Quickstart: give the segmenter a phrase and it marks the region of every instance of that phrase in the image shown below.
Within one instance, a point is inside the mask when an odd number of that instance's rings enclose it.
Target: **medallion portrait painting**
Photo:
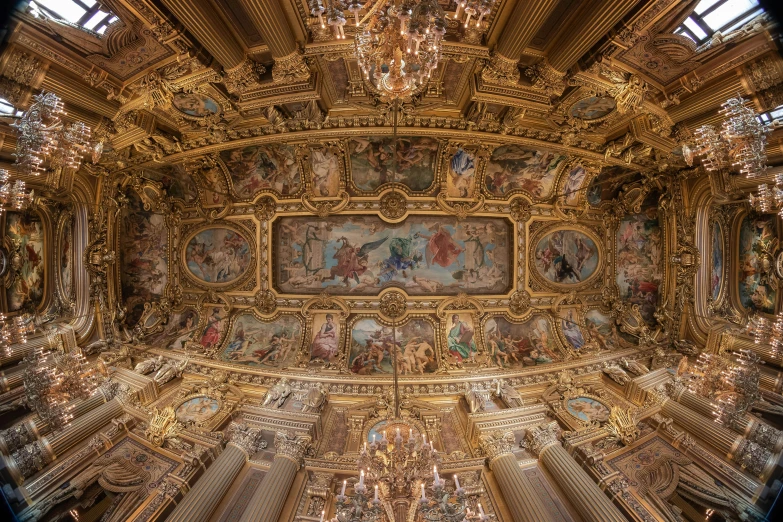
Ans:
[[[209,397],[200,396],[189,399],[178,406],[175,412],[177,420],[184,423],[192,423],[197,424],[206,421],[218,413],[220,405],[216,399]]]
[[[310,148],[310,165],[312,173],[312,184],[316,196],[325,197],[334,197],[338,195],[340,187],[340,157],[331,150],[326,149]]]
[[[63,223],[60,231],[59,254],[59,263],[61,290],[64,296],[70,296],[73,288],[73,217],[68,217]]]
[[[269,144],[223,151],[219,155],[225,165],[233,186],[234,193],[241,199],[250,199],[260,192],[265,191],[273,191],[283,196],[291,195],[297,193],[301,186],[301,174],[299,164],[294,147],[283,144]]]
[[[217,227],[200,231],[189,240],[185,252],[185,262],[188,269],[195,278],[206,283],[219,284],[227,284],[241,277],[248,269],[252,260],[252,256],[248,242],[242,235],[232,229]]]
[[[471,198],[475,196],[476,188],[476,157],[474,153],[460,148],[454,154],[448,162],[447,177],[447,196],[455,198]]]
[[[357,189],[367,192],[373,191],[387,183],[395,182],[403,184],[413,191],[425,191],[434,183],[436,161],[439,144],[437,140],[429,137],[416,137],[410,136],[397,138],[396,147],[392,137],[371,137],[354,137],[350,139],[348,147],[351,165],[351,178]]]
[[[454,295],[460,292],[491,294],[506,291],[510,282],[511,229],[507,220],[492,218],[469,218],[459,221],[452,218],[421,216],[412,216],[399,225],[391,226],[374,217],[346,217],[338,216],[318,221],[308,217],[284,217],[275,222],[276,284],[282,292],[316,294],[325,290],[357,295],[377,295],[382,288],[393,286],[402,287],[409,295]]]
[[[608,407],[602,403],[589,397],[582,397],[569,398],[566,403],[566,408],[569,413],[581,421],[591,423],[595,422],[602,423],[609,420],[610,411]]]
[[[37,214],[9,212],[6,216],[5,227],[5,236],[18,246],[19,268],[10,286],[6,288],[6,294],[9,311],[14,311],[37,307],[41,302],[44,296],[45,268],[44,263],[44,239],[43,226]]]
[[[769,248],[776,237],[776,225],[774,216],[762,216],[756,217],[746,216],[741,223],[739,237],[739,260],[740,270],[738,287],[740,302],[744,308],[766,313],[774,313],[777,293],[776,287],[770,280],[766,272],[772,268],[765,267],[765,260],[764,251]]]
[[[127,320],[129,324],[135,324],[140,317],[144,304],[153,301],[162,296],[168,279],[168,234],[163,215],[144,210],[141,200],[132,191],[129,195],[129,202],[120,221],[119,241],[121,265],[120,272],[123,299],[129,312]]]
[[[715,300],[719,297],[722,284],[723,272],[723,238],[721,226],[718,222],[712,224],[712,258],[711,277],[710,282],[712,299]]]
[[[575,284],[587,281],[596,271],[599,261],[599,252],[595,242],[584,233],[573,230],[558,230],[545,235],[538,241],[535,251],[535,265],[540,275],[550,281],[564,285]]]
[[[567,156],[552,152],[527,149],[518,145],[505,145],[495,149],[490,158],[485,177],[485,187],[490,195],[500,197],[517,190],[523,191],[535,198],[544,198],[551,194],[555,181],[558,167]]]
[[[219,112],[219,107],[216,101],[209,97],[199,93],[178,93],[173,96],[172,104],[176,109],[189,116],[197,118],[202,118]]]
[[[350,348],[348,364],[351,372],[358,375],[393,374],[392,358],[395,349],[399,375],[433,373],[438,368],[435,352],[435,334],[433,326],[429,321],[419,318],[411,319],[403,325],[394,327],[385,326],[370,318],[361,318],[352,324],[350,335]]]
[[[536,314],[526,321],[522,323],[511,322],[502,316],[494,316],[484,322],[484,336],[486,347],[486,351],[491,362],[501,368],[519,368],[542,365],[561,360],[554,336],[549,322],[544,315]]]
[[[619,224],[616,239],[616,282],[620,290],[620,296],[627,302],[639,305],[642,317],[649,324],[655,324],[654,314],[658,302],[659,286],[662,280],[663,270],[662,256],[663,240],[656,205],[646,206],[642,213],[625,217]]]
[[[221,360],[239,363],[251,366],[278,368],[291,365],[296,358],[302,335],[302,324],[296,317],[289,315],[282,315],[271,322],[264,322],[249,314],[243,314],[236,318],[229,333],[227,343],[220,356]]]
[[[340,327],[336,319],[335,314],[329,313],[324,314],[315,314],[313,318],[312,331],[313,333],[310,345],[310,360],[331,363],[337,358],[339,352],[340,338]]]
[[[199,321],[198,313],[192,308],[188,307],[181,311],[172,313],[168,321],[161,332],[153,336],[146,343],[156,348],[183,350],[185,342],[193,338]]]
[[[592,120],[601,118],[609,114],[615,109],[616,105],[614,98],[606,96],[593,96],[581,100],[575,103],[571,108],[570,112],[571,116],[585,120]]]

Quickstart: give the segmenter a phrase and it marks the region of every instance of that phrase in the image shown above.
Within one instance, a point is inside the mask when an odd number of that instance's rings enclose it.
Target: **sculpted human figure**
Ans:
[[[318,382],[315,386],[311,387],[308,391],[302,408],[302,412],[318,412],[323,405],[326,399],[327,393],[322,383]]]
[[[522,406],[523,404],[522,398],[516,389],[503,379],[497,379],[492,382],[496,386],[495,394],[500,397],[505,404],[510,408]]]
[[[163,356],[158,356],[144,360],[137,364],[134,368],[134,372],[144,375],[151,373],[153,371],[160,369],[163,365]]]
[[[630,377],[621,367],[612,365],[614,366],[609,366],[603,369],[603,372],[610,378],[619,384],[624,386],[630,379]]]
[[[279,408],[283,405],[290,394],[291,394],[292,390],[286,378],[282,378],[279,382],[272,386],[268,391],[262,405],[267,406],[273,403],[275,408]]]
[[[181,376],[189,360],[187,359],[178,364],[172,361],[164,363],[153,377],[153,379],[160,387],[175,378]]]

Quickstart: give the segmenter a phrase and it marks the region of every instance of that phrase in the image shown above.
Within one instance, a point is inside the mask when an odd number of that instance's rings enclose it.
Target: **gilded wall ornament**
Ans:
[[[407,199],[403,193],[393,191],[386,194],[381,197],[380,206],[381,214],[389,220],[396,220],[402,217],[407,211]]]
[[[407,301],[404,294],[394,291],[390,291],[381,296],[379,309],[382,314],[391,319],[397,319],[403,316],[407,309]]]

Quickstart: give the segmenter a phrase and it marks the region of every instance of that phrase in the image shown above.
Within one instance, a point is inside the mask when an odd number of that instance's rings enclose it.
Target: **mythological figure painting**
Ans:
[[[44,243],[43,226],[37,214],[9,212],[6,216],[5,234],[18,250],[20,261],[20,267],[10,287],[6,289],[7,302],[9,311],[36,308],[41,302],[44,295],[44,280],[45,276],[44,257]]]
[[[205,351],[215,350],[220,345],[225,333],[229,321],[227,311],[222,307],[207,307],[207,316],[204,327],[200,333],[198,341]]]
[[[580,189],[586,176],[586,169],[581,165],[575,165],[570,171],[565,179],[562,192],[564,196],[563,202],[567,205],[575,205],[578,203],[580,195]]]
[[[477,159],[474,153],[460,148],[454,154],[448,162],[447,175],[447,196],[454,198],[470,198],[474,197],[476,192],[475,179]]]
[[[393,137],[371,137],[352,137],[349,143],[349,149],[351,165],[351,177],[354,184],[360,191],[373,191],[387,183],[395,182],[403,184],[413,191],[425,191],[434,183],[436,161],[439,144],[437,140],[429,137],[397,137],[396,149]]]
[[[362,318],[353,323],[351,330],[350,349],[348,365],[352,373],[360,375],[383,374],[393,374],[392,360],[395,349],[399,375],[433,373],[438,369],[435,351],[435,335],[433,325],[425,319],[413,318],[402,326],[390,327],[381,324],[370,318]]]
[[[606,405],[592,398],[582,396],[569,399],[566,404],[566,408],[569,413],[580,420],[587,422],[596,422],[601,423],[609,420],[610,411]]]
[[[518,145],[505,145],[495,149],[492,154],[487,167],[485,179],[485,187],[490,195],[501,197],[515,190],[523,190],[535,198],[544,198],[550,195],[553,188],[557,172],[557,168],[566,156],[553,152],[531,150]]]
[[[177,109],[185,114],[193,117],[200,118],[215,114],[219,111],[219,107],[216,101],[209,97],[199,93],[186,93],[182,92],[175,95],[172,101],[172,105]]]
[[[577,284],[585,281],[593,275],[598,267],[599,257],[598,249],[594,241],[582,232],[571,230],[557,230],[546,235],[538,241],[535,252],[535,265],[540,275],[552,282],[563,284]]]
[[[712,227],[712,256],[711,279],[711,295],[713,300],[717,299],[720,293],[723,274],[723,238],[721,226],[717,221]]]
[[[237,317],[229,334],[227,344],[220,356],[221,360],[240,363],[252,366],[257,366],[279,368],[290,366],[295,361],[301,341],[302,329],[300,321],[293,315],[282,315],[272,322],[264,322],[249,314],[244,314]]]
[[[121,260],[121,282],[123,299],[128,311],[128,324],[135,324],[140,317],[144,304],[155,300],[163,295],[168,275],[168,236],[163,215],[144,210],[140,199],[133,192],[129,197],[128,205],[119,224],[120,230],[119,237]]]
[[[215,399],[210,397],[201,396],[190,399],[178,406],[175,412],[177,420],[184,423],[199,423],[207,420],[217,414],[219,410],[219,402]]]
[[[59,261],[61,288],[65,296],[70,296],[73,288],[73,218],[68,218],[63,225],[60,234],[60,243]]]
[[[188,307],[181,311],[173,313],[162,331],[146,341],[149,346],[159,348],[183,350],[185,342],[194,337],[198,325],[199,319],[198,314],[195,309]]]
[[[504,220],[491,218],[470,218],[459,221],[449,218],[413,216],[400,225],[392,227],[375,217],[333,217],[318,221],[308,217],[284,217],[276,223],[276,283],[282,292],[317,294],[327,289],[357,295],[377,295],[381,289],[390,286],[403,287],[410,295],[454,295],[460,292],[490,294],[505,291],[511,279],[509,257],[511,245],[509,224]]]
[[[235,194],[242,199],[250,199],[260,192],[266,190],[272,190],[283,196],[294,194],[299,191],[301,184],[301,175],[299,165],[294,147],[284,144],[270,144],[268,145],[251,146],[240,149],[234,149],[221,152],[220,156],[231,178]]]
[[[220,206],[226,201],[228,192],[228,187],[225,175],[219,167],[213,168],[206,168],[199,171],[203,186],[205,187],[203,198],[203,205],[210,207]]]
[[[589,204],[593,206],[598,206],[604,201],[608,201],[617,197],[623,185],[634,181],[639,178],[639,174],[623,167],[615,166],[611,166],[602,169],[601,173],[592,179],[587,190],[586,195]]]
[[[188,241],[185,253],[185,262],[190,272],[198,279],[206,283],[224,284],[235,280],[243,275],[250,265],[252,258],[249,245],[245,238],[235,231],[227,228],[216,227],[200,231]]]
[[[748,309],[770,314],[774,313],[777,291],[769,276],[773,269],[765,253],[776,239],[775,216],[762,216],[756,217],[746,216],[741,223],[739,242],[739,261],[740,267],[739,296],[742,306]]]
[[[475,331],[472,313],[452,313],[447,328],[447,347],[449,352],[455,360],[459,362],[466,361],[474,361],[477,350]]]
[[[310,165],[313,177],[312,182],[315,195],[321,197],[333,197],[337,196],[339,192],[340,172],[340,157],[329,149],[310,148]]]
[[[523,323],[512,323],[502,316],[495,316],[484,322],[484,337],[486,344],[486,350],[491,362],[502,368],[519,368],[547,364],[561,360],[549,322],[544,315],[536,314]]]
[[[586,331],[592,341],[596,343],[599,349],[608,350],[624,347],[626,346],[621,333],[619,331],[613,318],[596,309],[592,309],[586,313],[585,318]]]
[[[663,242],[657,211],[655,204],[644,207],[642,213],[626,216],[619,224],[616,239],[616,282],[620,290],[620,295],[625,301],[639,305],[642,317],[649,324],[655,324],[654,314],[658,301],[658,293],[663,271],[662,254]]]
[[[339,326],[334,314],[330,313],[324,314],[314,314],[312,330],[313,332],[310,348],[310,361],[321,361],[325,363],[333,362],[337,357],[339,352],[340,332]]]
[[[180,164],[175,164],[161,168],[159,171],[151,170],[144,170],[144,177],[161,183],[168,196],[172,198],[181,200],[186,204],[194,204],[198,197],[198,190],[192,177],[186,171],[184,165]]]
[[[574,309],[570,308],[566,310],[561,318],[561,325],[562,331],[566,339],[572,346],[576,350],[580,349],[585,343],[585,341],[581,329],[579,325],[578,316]]]
[[[609,114],[615,109],[616,105],[614,98],[607,96],[593,96],[581,100],[575,103],[571,108],[571,116],[585,120],[592,120],[601,118]]]

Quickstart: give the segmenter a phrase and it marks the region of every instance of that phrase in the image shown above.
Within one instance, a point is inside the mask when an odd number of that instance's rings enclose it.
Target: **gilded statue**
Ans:
[[[154,357],[144,360],[137,364],[134,368],[134,372],[144,375],[148,374],[152,372],[160,369],[164,364],[163,356],[157,356],[159,357]]]
[[[322,383],[318,382],[315,386],[311,387],[308,391],[303,402],[302,412],[319,412],[321,408],[326,401],[327,397],[327,391]]]
[[[274,408],[281,408],[292,392],[292,388],[288,383],[288,379],[284,377],[277,383],[268,390],[263,402],[262,405],[265,406],[273,405]]]
[[[623,369],[615,365],[611,365],[613,366],[608,366],[603,369],[604,374],[619,384],[624,385],[630,381],[630,377]]]
[[[168,361],[159,368],[157,372],[153,377],[153,379],[160,387],[175,378],[181,376],[190,359],[186,359],[178,364],[172,361]]]

